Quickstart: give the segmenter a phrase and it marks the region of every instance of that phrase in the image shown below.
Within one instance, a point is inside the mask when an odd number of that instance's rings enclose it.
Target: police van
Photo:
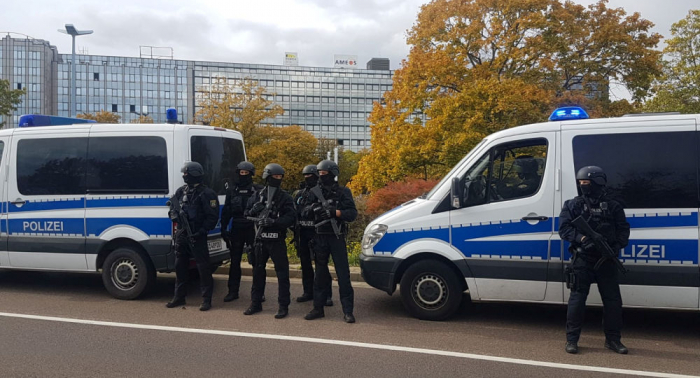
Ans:
[[[119,299],[135,299],[148,290],[154,283],[157,272],[169,272],[175,269],[175,254],[171,244],[174,227],[168,216],[167,201],[184,182],[180,170],[186,161],[197,161],[205,168],[205,183],[216,191],[223,205],[226,180],[233,177],[235,166],[246,157],[241,133],[214,127],[176,124],[177,116],[173,109],[168,109],[168,124],[113,124],[77,123],[85,120],[33,115],[21,116],[19,128],[0,130],[0,268],[14,269],[83,272],[102,272],[103,283],[110,294]],[[211,264],[220,264],[229,257],[218,226],[208,236]]]
[[[363,236],[361,263],[362,275],[367,283],[390,294],[399,286],[402,301],[409,313],[420,319],[441,320],[451,316],[459,307],[466,290],[472,301],[507,301],[566,304],[570,292],[565,286],[564,269],[571,259],[567,243],[559,238],[559,215],[564,201],[578,195],[575,174],[579,168],[591,165],[602,167],[607,175],[609,193],[623,202],[631,233],[629,245],[620,251],[620,259],[630,272],[620,278],[623,303],[628,307],[699,310],[700,282],[698,228],[700,140],[697,115],[638,115],[604,119],[590,119],[582,108],[569,107],[555,110],[549,122],[511,128],[489,135],[476,146],[426,195],[408,202],[382,215],[368,225]],[[597,289],[592,289],[588,303],[602,305]]]

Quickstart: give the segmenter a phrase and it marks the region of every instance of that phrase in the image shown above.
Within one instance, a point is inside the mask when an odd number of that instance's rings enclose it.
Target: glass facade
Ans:
[[[374,103],[381,100],[385,91],[391,90],[393,71],[228,63],[87,55],[76,55],[76,109],[78,113],[92,113],[106,111],[117,113],[124,124],[138,119],[142,115],[149,115],[156,123],[165,122],[166,108],[177,108],[179,120],[185,123],[194,123],[202,96],[215,83],[231,83],[248,78],[266,89],[267,98],[283,108],[284,114],[262,123],[278,127],[297,125],[311,132],[318,138],[336,139],[344,148],[356,151],[370,147],[370,133],[367,119]],[[70,116],[70,100],[71,54],[57,54],[56,48],[41,40],[49,52],[29,49],[19,43],[25,40],[6,37],[0,41],[0,77],[10,80],[13,86],[27,88],[28,93],[16,114],[14,125],[21,114],[35,113]],[[9,66],[13,75],[6,75]],[[11,57],[4,51],[13,51]]]

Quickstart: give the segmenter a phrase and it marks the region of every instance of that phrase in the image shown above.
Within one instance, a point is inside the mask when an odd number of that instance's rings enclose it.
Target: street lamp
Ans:
[[[59,29],[58,31],[62,33],[72,35],[72,56],[71,69],[72,67],[71,76],[71,96],[70,117],[76,117],[76,88],[75,79],[76,73],[75,50],[75,40],[76,36],[91,34],[94,32],[91,30],[78,30],[71,24],[65,24],[65,30]]]

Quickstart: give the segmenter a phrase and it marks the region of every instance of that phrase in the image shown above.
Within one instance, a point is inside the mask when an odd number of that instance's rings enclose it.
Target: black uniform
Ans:
[[[254,223],[246,218],[244,214],[249,199],[262,189],[262,186],[251,184],[244,186],[235,186],[227,191],[225,202],[224,206],[222,210],[221,223],[222,230],[228,231],[226,237],[228,240],[231,259],[231,264],[229,272],[228,287],[230,294],[238,294],[241,280],[241,270],[240,266],[244,247],[253,245],[255,236]],[[249,262],[253,265],[252,261]]]
[[[308,206],[313,202],[315,198],[311,192],[311,187],[307,185],[295,193],[294,201],[297,217],[295,232],[297,253],[301,263],[302,275],[302,282],[304,295],[308,295],[312,297],[314,292],[313,288],[314,284],[314,272],[312,263],[313,259],[313,254],[311,245],[316,234],[315,229],[315,221],[313,212],[308,210]],[[329,299],[332,295],[331,284],[330,280],[327,290]]]
[[[271,226],[264,227],[258,232],[259,236],[254,242],[255,265],[253,271],[252,301],[253,306],[260,307],[265,290],[266,278],[266,262],[271,258],[274,264],[279,286],[278,302],[281,307],[287,307],[290,303],[289,261],[287,255],[287,250],[285,241],[287,229],[292,226],[295,220],[295,213],[292,196],[277,187],[269,217],[275,221]],[[246,214],[252,217],[258,217],[261,211],[255,211],[254,207],[256,203],[267,205],[267,193],[270,187],[266,187],[249,199]]]
[[[199,272],[202,297],[207,301],[211,301],[213,290],[212,270],[209,261],[209,254],[207,240],[208,232],[216,227],[219,217],[219,203],[217,194],[211,189],[202,184],[192,186],[188,185],[179,188],[176,192],[175,197],[180,203],[183,210],[187,215],[191,231],[195,235],[193,242],[195,249],[191,250],[186,233],[179,224],[176,236],[176,260],[175,264],[176,274],[175,299],[184,299],[187,293],[186,286],[189,279],[189,264],[190,258],[194,258]]]
[[[565,202],[560,215],[560,228],[559,233],[562,239],[571,243],[573,249],[580,247],[573,258],[572,266],[576,280],[576,285],[572,288],[568,306],[566,329],[567,335],[567,342],[578,343],[584,318],[586,300],[589,293],[591,283],[596,282],[604,305],[604,314],[603,325],[607,341],[619,342],[621,337],[622,319],[622,302],[619,285],[617,268],[612,261],[607,260],[596,270],[594,266],[602,256],[602,252],[596,249],[592,243],[586,240],[582,243],[583,236],[570,222],[580,215],[584,215],[592,229],[603,235],[613,250],[618,252],[628,244],[630,232],[630,227],[621,204],[605,195],[597,198],[578,196]]]
[[[340,299],[344,314],[352,314],[354,307],[354,292],[351,284],[345,236],[347,228],[346,223],[354,221],[357,216],[357,210],[350,190],[335,183],[330,186],[325,186],[321,183],[317,184],[321,189],[324,197],[336,209],[341,211],[341,216],[335,219],[335,214],[330,215],[337,221],[341,234],[338,238],[335,234],[331,222],[326,222],[316,227],[316,234],[313,247],[315,255],[316,271],[314,282],[314,308],[323,308],[330,291],[331,283],[331,277],[328,266],[329,259],[332,255],[338,280]],[[314,212],[316,224],[322,223],[324,218],[318,217],[322,210],[320,200],[311,194],[309,211]]]

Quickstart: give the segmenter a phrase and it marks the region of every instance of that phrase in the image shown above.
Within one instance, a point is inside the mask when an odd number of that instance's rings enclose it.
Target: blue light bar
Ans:
[[[559,108],[554,111],[549,118],[549,121],[560,121],[567,120],[586,119],[590,118],[589,116],[583,108],[575,106],[565,107]]]
[[[166,111],[166,119],[167,123],[172,124],[176,124],[178,123],[178,119],[177,110],[174,108],[168,108]]]
[[[70,125],[84,123],[97,123],[93,120],[82,119],[78,118],[63,117],[43,115],[37,114],[31,114],[29,115],[22,115],[19,120],[18,127],[30,127],[47,126]]]

